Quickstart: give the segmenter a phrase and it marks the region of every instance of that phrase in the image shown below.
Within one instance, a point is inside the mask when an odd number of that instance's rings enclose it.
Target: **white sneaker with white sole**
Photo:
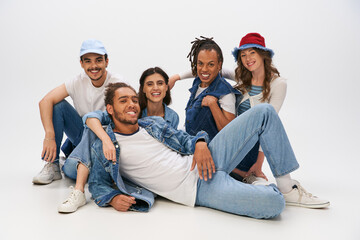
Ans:
[[[42,170],[34,177],[32,182],[35,184],[48,184],[56,180],[60,180],[62,177],[60,170],[59,164],[55,163],[46,163]]]
[[[70,189],[72,190],[69,197],[61,204],[60,204],[58,208],[58,212],[63,213],[70,213],[74,212],[80,207],[85,205],[86,203],[86,199],[85,194],[81,191],[76,189],[71,186]]]
[[[328,200],[324,200],[317,197],[308,192],[302,187],[298,181],[294,180],[295,185],[294,185],[292,190],[288,193],[283,193],[284,198],[286,202],[286,205],[295,206],[297,206],[309,208],[324,208],[330,205],[330,203]]]

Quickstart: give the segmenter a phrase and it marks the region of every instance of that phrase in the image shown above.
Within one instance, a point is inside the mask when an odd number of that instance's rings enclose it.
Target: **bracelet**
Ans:
[[[48,141],[55,140],[55,138],[44,138],[44,142],[45,140]]]

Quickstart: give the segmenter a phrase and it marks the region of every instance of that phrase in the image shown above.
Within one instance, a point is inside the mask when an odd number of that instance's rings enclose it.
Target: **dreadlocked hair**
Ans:
[[[211,40],[214,38],[209,38],[201,36],[200,35],[200,39],[198,38],[194,38],[197,39],[191,42],[192,45],[191,50],[187,56],[187,57],[191,63],[191,68],[193,77],[197,76],[197,61],[198,55],[201,50],[215,50],[217,53],[218,58],[218,62],[222,65],[223,61],[223,56],[222,51],[215,41]]]
[[[274,76],[280,76],[280,74],[276,67],[274,67],[272,63],[272,59],[269,52],[256,48],[252,48],[263,58],[264,62],[265,74],[265,78],[263,84],[263,88],[262,92],[263,96],[261,99],[262,102],[268,101],[270,96],[269,97],[270,91],[270,83]],[[243,64],[241,59],[241,55],[239,52],[237,62],[237,67],[235,70],[235,79],[237,83],[234,87],[242,92],[243,94],[251,90],[251,86],[252,74]]]

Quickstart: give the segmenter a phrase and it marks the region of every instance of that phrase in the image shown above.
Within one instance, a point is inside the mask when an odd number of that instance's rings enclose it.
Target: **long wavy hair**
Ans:
[[[263,84],[263,88],[262,92],[263,96],[261,100],[263,102],[269,100],[270,88],[270,83],[274,76],[280,76],[280,74],[278,70],[273,66],[272,59],[269,52],[256,48],[252,48],[263,58],[264,62],[265,74],[265,78]],[[235,79],[237,83],[235,86],[236,89],[240,90],[243,94],[251,90],[251,86],[252,74],[243,64],[241,60],[241,55],[239,52],[237,62],[237,67],[235,70]]]
[[[167,86],[168,84],[169,78],[167,74],[161,68],[157,67],[153,67],[148,69],[143,72],[139,80],[139,84],[140,84],[138,95],[139,95],[139,102],[141,110],[141,113],[147,107],[147,99],[146,95],[143,91],[145,80],[147,77],[152,75],[156,73],[160,74],[164,79]],[[163,100],[163,104],[164,102],[167,106],[168,105],[170,104],[172,100],[171,97],[170,88],[168,87],[166,94]],[[140,114],[139,118],[141,118],[141,114]]]

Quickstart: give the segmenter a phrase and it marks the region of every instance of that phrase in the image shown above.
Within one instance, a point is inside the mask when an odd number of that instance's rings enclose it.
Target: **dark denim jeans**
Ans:
[[[65,154],[68,155],[70,150],[72,150],[72,146],[76,146],[80,142],[84,129],[82,119],[73,106],[69,104],[66,100],[62,100],[62,101],[54,105],[53,110],[53,123],[55,134],[56,148],[57,146],[56,158],[55,162],[58,162],[61,145],[63,137],[64,132],[68,138],[66,142]],[[71,163],[66,161],[63,167],[64,174],[73,179],[76,179],[77,163]]]

